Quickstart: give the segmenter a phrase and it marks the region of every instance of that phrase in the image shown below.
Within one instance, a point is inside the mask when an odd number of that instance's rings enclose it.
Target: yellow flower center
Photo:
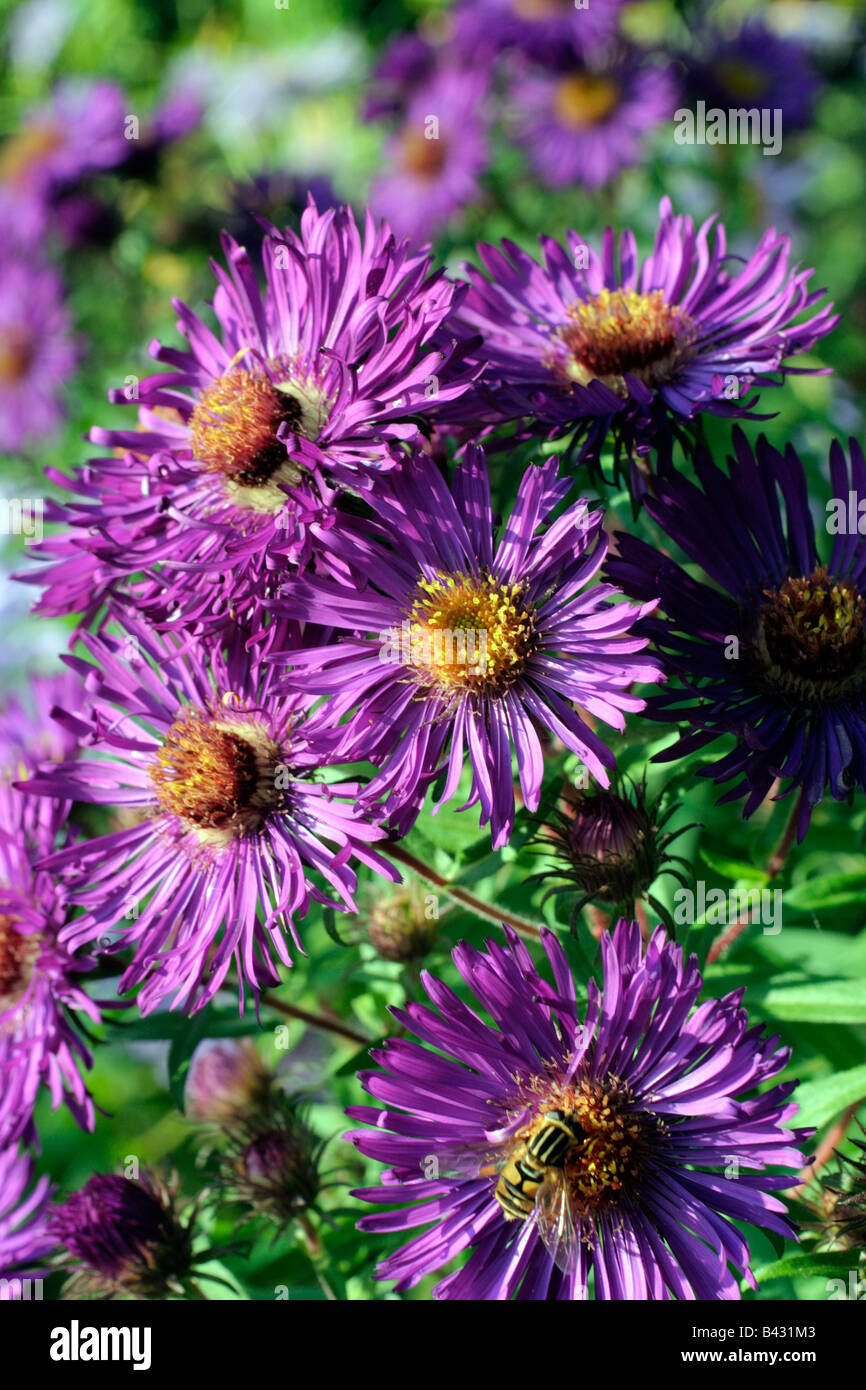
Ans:
[[[663,1122],[649,1112],[636,1108],[629,1086],[613,1076],[597,1080],[579,1079],[566,1086],[546,1076],[535,1078],[519,1100],[520,1108],[532,1105],[532,1120],[514,1136],[494,1166],[499,1173],[510,1159],[520,1158],[545,1127],[551,1111],[566,1117],[576,1135],[557,1165],[556,1180],[565,1187],[573,1219],[583,1223],[582,1238],[591,1244],[595,1217],[638,1190],[648,1155],[664,1140],[667,1131]],[[537,1146],[537,1151],[545,1152],[544,1144]]]
[[[424,178],[434,178],[440,174],[445,163],[447,154],[447,143],[443,138],[429,139],[423,134],[411,130],[403,136],[401,154],[403,167],[406,172]]]
[[[588,73],[566,76],[557,85],[554,97],[554,108],[556,116],[564,125],[578,129],[602,123],[616,108],[620,99],[620,88],[610,77]]]
[[[573,305],[569,309],[566,323],[556,330],[551,366],[562,379],[584,386],[596,379],[624,398],[628,393],[624,378],[628,372],[650,387],[669,380],[680,365],[691,357],[697,331],[690,318],[679,308],[666,303],[660,289],[645,293],[621,289],[615,291],[605,290]]]
[[[527,582],[506,584],[489,575],[478,578],[461,573],[439,575],[435,580],[419,579],[409,618],[409,659],[421,682],[454,693],[502,694],[520,677],[534,648],[536,636],[534,611],[523,599]]]
[[[836,699],[866,685],[866,600],[852,582],[833,578],[823,566],[809,576],[788,579],[780,588],[765,590],[756,644],[758,660],[769,683],[793,693],[822,695]]]
[[[6,140],[0,150],[0,180],[18,186],[25,183],[31,170],[64,144],[66,139],[64,132],[49,124],[35,124]]]
[[[279,484],[298,485],[303,469],[290,458],[277,433],[282,425],[305,438],[316,438],[328,408],[315,388],[290,379],[287,365],[275,361],[268,364],[275,373],[285,371],[288,379],[277,381],[234,364],[202,394],[189,422],[190,446],[196,459],[207,471],[222,474],[233,502],[253,510],[275,512],[282,508],[287,497]]]
[[[29,330],[23,326],[13,325],[6,329],[0,341],[0,383],[12,384],[25,378],[35,357],[35,343]]]
[[[222,718],[190,710],[171,724],[149,775],[161,811],[177,817],[187,830],[195,831],[201,841],[218,845],[256,832],[267,814],[282,802],[279,773],[284,767],[278,747],[261,724],[240,719]]]
[[[573,0],[512,0],[512,9],[515,15],[529,22],[538,22],[561,16],[564,11],[568,12],[574,9]]]

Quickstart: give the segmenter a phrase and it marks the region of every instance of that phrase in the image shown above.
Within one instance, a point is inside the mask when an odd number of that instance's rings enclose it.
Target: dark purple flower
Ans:
[[[229,1138],[223,1153],[220,1176],[220,1185],[227,1198],[247,1209],[244,1215],[258,1215],[283,1228],[315,1203],[320,1187],[319,1162],[324,1145],[310,1129],[295,1097],[286,1097],[280,1105],[274,1104],[269,1120],[253,1119],[246,1123],[237,1123],[229,1129]]]
[[[194,1224],[192,1218],[183,1224],[175,1207],[174,1192],[147,1172],[135,1179],[115,1174],[94,1174],[80,1190],[72,1194],[51,1213],[50,1228],[56,1242],[65,1249],[65,1263],[72,1273],[63,1294],[67,1299],[82,1296],[160,1298],[189,1294],[189,1279],[196,1259],[193,1252]]]
[[[373,121],[389,116],[404,115],[412,94],[420,84],[426,84],[436,69],[438,54],[437,47],[416,31],[394,35],[376,65],[368,82],[364,108],[364,120]]]
[[[284,656],[298,689],[328,697],[322,716],[333,723],[349,714],[336,748],[340,757],[368,759],[382,767],[364,791],[365,805],[386,794],[385,808],[399,834],[405,834],[416,818],[430,783],[448,770],[439,805],[454,797],[467,753],[473,770],[468,806],[481,804],[481,825],[490,824],[495,849],[509,840],[515,815],[512,751],[516,756],[523,798],[530,810],[538,808],[544,757],[536,725],[552,731],[605,786],[614,756],[573,706],[621,730],[624,712],[643,708],[628,688],[637,680],[655,680],[658,668],[641,654],[644,644],[629,631],[643,610],[611,601],[620,595],[610,586],[586,587],[601,565],[607,548],[602,516],[581,499],[542,531],[542,524],[572,488],[569,478],[558,479],[556,460],[526,471],[511,515],[495,541],[488,476],[482,452],[470,447],[456,471],[451,490],[428,455],[420,454],[387,477],[370,499],[380,520],[326,533],[333,577],[310,573],[288,584],[288,611],[353,635],[342,642]]]
[[[110,394],[117,403],[139,402],[140,429],[92,431],[93,440],[116,451],[113,456],[94,460],[72,480],[51,473],[52,479],[81,498],[45,512],[49,519],[66,522],[67,532],[47,540],[35,553],[54,563],[29,580],[49,585],[39,611],[96,613],[110,586],[143,571],[137,597],[152,622],[174,617],[218,623],[259,603],[279,569],[308,556],[310,521],[328,517],[336,487],[363,488],[394,463],[394,447],[418,436],[417,415],[429,407],[434,382],[437,407],[462,393],[468,381],[445,376],[452,349],[438,350],[431,345],[460,290],[423,255],[416,255],[368,216],[363,239],[348,208],[320,213],[311,204],[303,215],[300,234],[271,232],[264,245],[266,286],[263,294],[245,249],[224,238],[229,272],[214,264],[218,287],[214,300],[219,338],[184,304],[176,303],[181,329],[191,344],[188,352],[153,345],[151,352],[170,369]]]
[[[657,929],[643,954],[639,926],[622,921],[602,941],[604,988],[590,981],[586,1006],[581,1009],[566,956],[551,932],[542,935],[555,983],[541,977],[524,943],[506,926],[507,948],[488,941],[486,954],[464,943],[453,952],[460,975],[494,1025],[489,1025],[441,982],[426,974],[423,985],[434,1008],[414,1002],[392,1013],[404,1028],[428,1045],[396,1038],[372,1054],[380,1069],[362,1074],[364,1089],[388,1108],[352,1107],[349,1116],[373,1126],[347,1136],[364,1153],[387,1166],[382,1185],[354,1195],[396,1209],[361,1218],[362,1230],[407,1233],[419,1225],[429,1228],[380,1263],[376,1275],[405,1290],[472,1247],[470,1258],[435,1287],[438,1298],[469,1300],[572,1300],[593,1297],[607,1300],[738,1299],[739,1288],[730,1266],[750,1277],[748,1243],[735,1222],[756,1225],[791,1238],[795,1230],[773,1192],[796,1184],[794,1173],[766,1173],[768,1165],[797,1169],[804,1161],[797,1145],[805,1134],[784,1127],[798,1107],[788,1103],[794,1081],[753,1092],[785,1066],[790,1053],[749,1025],[740,991],[698,1004],[702,981],[696,956],[684,962],[682,950]],[[544,1164],[538,1189],[512,1166],[555,1139],[558,1161]]]
[[[659,480],[657,495],[646,501],[649,514],[708,578],[705,582],[635,536],[618,535],[619,553],[606,567],[610,578],[633,596],[659,598],[659,612],[640,626],[651,637],[672,683],[665,693],[649,699],[646,714],[652,718],[686,725],[682,737],[656,757],[665,761],[683,757],[727,735],[735,738],[733,750],[695,771],[718,782],[738,779],[721,801],[746,799],[743,814],[750,817],[767,797],[778,777],[787,785],[781,795],[801,790],[797,837],[805,836],[812,810],[828,789],[835,800],[847,799],[856,786],[866,791],[866,544],[849,518],[849,492],[866,499],[866,465],[860,448],[852,439],[850,469],[837,442],[830,451],[830,477],[840,513],[828,518],[827,529],[836,531],[829,559],[823,562],[818,554],[803,465],[790,445],[783,456],[762,437],[754,453],[740,430],[735,430],[728,474],[704,455],[696,464],[697,484],[679,475]]]
[[[297,693],[278,695],[274,669],[248,650],[240,630],[227,631],[224,646],[201,646],[169,634],[162,639],[131,616],[124,618],[124,637],[82,637],[96,664],[68,656],[66,662],[87,679],[91,694],[87,713],[69,712],[67,719],[100,757],[62,765],[24,785],[42,795],[110,805],[139,813],[132,826],[58,851],[46,861],[84,911],[64,932],[63,941],[74,948],[116,928],[115,950],[134,945],[135,958],[121,979],[121,991],[141,985],[138,1002],[145,1013],[167,999],[196,1011],[211,1000],[235,964],[242,1000],[245,980],[255,992],[280,983],[278,965],[292,965],[285,932],[303,954],[296,923],[314,901],[353,911],[356,879],[349,860],[354,858],[394,878],[395,870],[370,847],[384,832],[354,811],[357,784],[314,781],[327,758],[327,741],[305,717],[312,700]],[[325,892],[310,881],[311,871],[326,882]]]
[[[516,48],[534,58],[554,59],[567,47],[582,53],[591,52],[615,33],[624,0],[463,0],[455,9],[455,47],[471,61],[478,61],[479,54],[491,55],[507,48]]]
[[[58,275],[46,266],[0,249],[0,448],[11,453],[53,434],[65,416],[64,393],[67,380],[74,370],[81,350],[72,336],[70,320],[63,303],[62,284]]]
[[[653,253],[639,264],[634,234],[623,232],[617,249],[613,231],[606,230],[601,258],[574,232],[568,232],[568,250],[542,236],[543,266],[509,240],[500,249],[482,244],[478,251],[486,274],[467,266],[471,289],[458,314],[465,328],[485,337],[475,356],[485,371],[477,392],[460,403],[458,410],[491,421],[526,417],[553,435],[575,431],[583,441],[583,457],[596,459],[610,429],[638,454],[662,445],[678,422],[689,421],[705,410],[718,415],[747,416],[759,397],[746,398],[751,388],[780,384],[771,374],[802,370],[784,366],[786,358],[809,350],[838,322],[830,304],[799,323],[794,321],[823,296],[806,288],[812,270],[789,269],[790,239],[769,229],[745,264],[732,267],[721,223],[710,245],[711,217],[696,233],[690,216],[674,216],[669,199],[663,198]]]
[[[612,180],[623,168],[637,164],[643,147],[654,128],[673,116],[676,90],[669,71],[628,59],[597,69],[573,61],[564,67],[561,61],[549,69],[534,70],[516,80],[510,88],[509,110],[513,110],[513,127],[516,140],[526,148],[531,166],[546,187],[561,188],[577,185],[594,189]]]
[[[48,1178],[43,1176],[28,1194],[33,1172],[33,1160],[14,1146],[0,1149],[0,1299],[15,1299],[23,1294],[21,1281],[44,1278],[47,1272],[42,1262],[54,1249],[56,1243],[48,1229],[51,1192]]]
[[[219,214],[221,223],[238,244],[245,246],[251,253],[261,256],[261,248],[267,234],[262,222],[282,226],[299,224],[311,197],[321,211],[339,207],[340,201],[329,179],[323,176],[301,176],[279,171],[262,172],[249,179],[233,183],[228,190],[228,211]]]
[[[451,219],[480,198],[479,176],[489,164],[484,106],[488,76],[484,70],[447,67],[434,74],[428,82],[414,92],[401,127],[386,145],[384,160],[386,172],[373,179],[369,200],[374,211],[388,220],[398,234],[410,237],[416,244],[428,243]]]
[[[786,133],[806,128],[819,82],[803,45],[779,35],[759,20],[751,18],[734,37],[722,35],[712,28],[698,35],[696,56],[684,56],[684,79],[687,99],[690,104],[703,99],[707,109],[732,109],[753,108],[782,111],[782,126]]]

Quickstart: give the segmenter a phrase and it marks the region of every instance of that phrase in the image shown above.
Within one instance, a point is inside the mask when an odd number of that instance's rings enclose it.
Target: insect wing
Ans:
[[[535,1211],[535,1221],[544,1244],[559,1268],[567,1274],[573,1271],[579,1248],[579,1238],[572,1209],[568,1182],[563,1169],[549,1168],[536,1196]]]
[[[502,1165],[502,1151],[491,1147],[482,1140],[477,1143],[443,1144],[432,1146],[429,1158],[434,1171],[431,1175],[438,1179],[459,1178],[470,1180],[486,1176],[495,1176],[499,1172]]]

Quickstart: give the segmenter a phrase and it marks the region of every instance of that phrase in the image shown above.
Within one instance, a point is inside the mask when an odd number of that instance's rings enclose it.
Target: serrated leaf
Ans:
[[[804,1083],[798,1087],[794,1097],[800,1107],[796,1120],[797,1125],[821,1127],[840,1114],[856,1102],[866,1097],[866,1064],[840,1073]]]

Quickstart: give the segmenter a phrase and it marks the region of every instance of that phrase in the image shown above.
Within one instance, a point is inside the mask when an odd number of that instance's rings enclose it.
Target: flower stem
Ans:
[[[769,882],[778,876],[784,866],[795,839],[802,794],[795,800],[780,840],[767,862],[766,871]],[[707,965],[713,964],[739,937],[751,921],[751,913],[739,918],[714,939],[707,957]]]
[[[386,851],[391,858],[448,895],[452,900],[483,920],[495,923],[498,927],[505,921],[521,935],[536,941],[540,939],[541,930],[538,925],[506,908],[484,902],[459,885],[452,884],[436,871],[418,859],[411,853],[397,844],[389,844]]]
[[[332,1032],[362,1046],[372,1042],[372,1039],[336,1019],[313,1013],[286,1003],[268,991],[261,995],[261,1002],[288,1017],[300,1020],[315,1028]]]
[[[831,1128],[817,1149],[812,1163],[802,1170],[799,1175],[800,1179],[805,1183],[814,1178],[820,1170],[832,1157],[836,1147],[844,1138],[851,1120],[855,1117],[863,1102],[862,1098],[848,1107],[843,1114]]]

